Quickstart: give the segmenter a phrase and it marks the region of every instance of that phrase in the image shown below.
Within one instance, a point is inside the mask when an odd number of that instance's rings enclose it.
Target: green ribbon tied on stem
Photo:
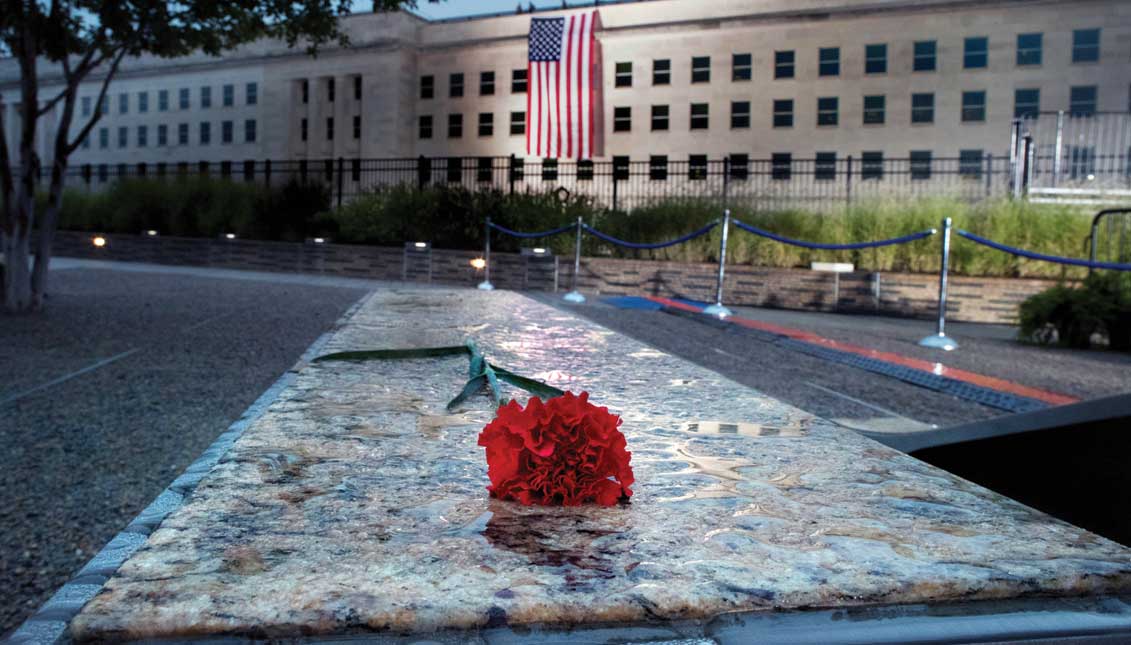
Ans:
[[[503,381],[545,399],[563,395],[563,391],[545,383],[525,377],[488,362],[473,340],[468,338],[463,345],[439,347],[403,349],[365,350],[333,353],[317,357],[311,362],[335,361],[402,360],[463,355],[469,356],[468,380],[459,394],[446,404],[447,410],[452,411],[473,395],[487,388],[497,408],[508,402],[502,397],[499,381]]]

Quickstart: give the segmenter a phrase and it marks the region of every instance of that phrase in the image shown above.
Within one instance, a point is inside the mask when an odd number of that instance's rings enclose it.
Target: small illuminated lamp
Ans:
[[[313,238],[313,243],[318,244],[324,244],[325,242],[325,238],[321,237],[317,237]]]
[[[415,242],[413,247],[420,249],[424,249],[428,246],[426,242]]]
[[[546,249],[541,247],[536,247],[532,249],[532,251],[535,255],[543,255],[546,253]]]
[[[482,270],[486,267],[486,263],[485,259],[481,258],[475,258],[470,261],[470,265],[474,268],[478,270]]]
[[[1093,181],[1095,180],[1095,176],[1094,174],[1091,174],[1087,175],[1087,180],[1089,181]]]
[[[97,236],[92,239],[92,243],[95,247],[100,248],[105,247],[107,243],[106,237],[101,236]]]
[[[153,237],[155,237],[159,235],[158,231],[153,229],[150,229],[145,232],[146,236]]]
[[[236,239],[236,235],[233,233],[227,233],[223,236],[228,240],[232,240]]]

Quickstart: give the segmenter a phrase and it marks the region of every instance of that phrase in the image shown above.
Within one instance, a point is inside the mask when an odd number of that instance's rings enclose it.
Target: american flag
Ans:
[[[597,11],[564,17],[531,19],[529,37],[527,112],[527,154],[542,157],[588,159],[600,154],[598,142],[599,131],[596,122],[600,113],[600,89],[601,82],[600,51],[593,32],[600,25]]]

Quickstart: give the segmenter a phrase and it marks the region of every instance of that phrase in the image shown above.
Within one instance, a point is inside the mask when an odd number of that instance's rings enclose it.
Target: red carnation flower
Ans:
[[[491,485],[487,487],[494,497],[514,500],[526,504],[578,506],[589,501],[608,506],[632,495],[630,487],[634,480],[624,435],[617,429],[621,422],[619,417],[588,402],[588,392],[578,395],[568,392],[543,403],[538,397],[531,397],[525,409],[513,400],[498,409],[496,418],[483,429],[477,443],[485,448]]]

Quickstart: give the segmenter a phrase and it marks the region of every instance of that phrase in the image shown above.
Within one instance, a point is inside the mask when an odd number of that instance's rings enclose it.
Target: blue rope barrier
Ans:
[[[635,243],[622,240],[601,232],[587,225],[583,225],[583,229],[587,232],[604,241],[621,246],[634,249],[658,249],[682,243],[703,235],[707,233],[720,223],[715,221],[700,229],[676,239],[657,243]]]
[[[933,228],[900,237],[883,240],[856,243],[838,244],[812,243],[785,237],[744,223],[738,220],[732,220],[736,226],[753,234],[790,245],[805,248],[825,250],[853,250],[880,247],[911,242],[934,235],[937,231]]]
[[[558,228],[546,231],[530,233],[524,233],[505,228],[493,222],[489,222],[491,227],[505,234],[515,237],[529,239],[553,236],[565,232],[572,230],[576,228],[576,224],[571,224]]]
[[[1076,266],[1099,269],[1109,269],[1121,271],[1131,271],[1131,264],[1126,264],[1102,262],[1094,262],[1087,260],[1048,255],[1007,246],[979,236],[958,228],[957,234],[972,241],[997,250],[1017,256],[1031,259]]]

